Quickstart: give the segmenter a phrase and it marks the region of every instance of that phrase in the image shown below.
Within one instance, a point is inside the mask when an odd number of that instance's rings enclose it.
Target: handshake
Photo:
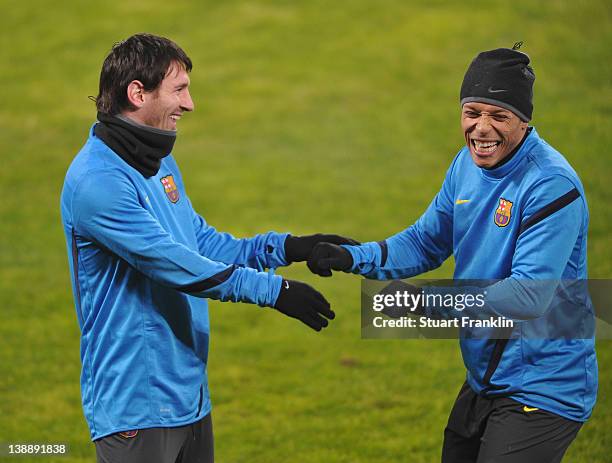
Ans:
[[[307,261],[307,265],[311,272],[321,276],[328,277],[332,275],[332,270],[347,271],[353,267],[353,260],[351,254],[340,245],[360,245],[357,241],[337,235],[317,234],[298,237],[289,235],[285,242],[285,254],[287,263]],[[283,280],[281,289],[274,308],[288,316],[295,318],[317,331],[328,325],[328,319],[333,319],[335,315],[325,297],[312,287],[302,282],[290,280]]]

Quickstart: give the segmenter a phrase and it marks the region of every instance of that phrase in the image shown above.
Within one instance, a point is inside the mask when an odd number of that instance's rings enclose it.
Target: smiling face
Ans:
[[[183,66],[176,63],[172,63],[160,85],[154,90],[149,92],[145,91],[139,81],[133,81],[128,88],[128,97],[135,109],[124,114],[139,123],[164,130],[175,131],[177,127],[177,122],[185,112],[191,111],[195,108],[189,92],[190,79],[187,72]]]
[[[523,121],[514,113],[504,108],[488,104],[476,102],[470,102],[463,105],[461,117],[462,129],[473,160],[476,165],[483,168],[492,168],[508,156],[521,141],[525,133],[528,123]]]

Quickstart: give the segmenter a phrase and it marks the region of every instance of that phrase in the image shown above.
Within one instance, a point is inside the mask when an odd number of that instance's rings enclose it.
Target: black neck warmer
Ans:
[[[163,158],[171,153],[176,137],[176,132],[164,130],[139,124],[121,115],[113,116],[98,112],[97,116],[98,122],[94,127],[94,134],[99,138],[126,162],[147,178],[155,175],[159,170]]]

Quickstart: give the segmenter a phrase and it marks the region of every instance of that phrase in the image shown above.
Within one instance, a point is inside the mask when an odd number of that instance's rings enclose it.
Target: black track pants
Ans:
[[[508,398],[485,398],[478,395],[465,382],[453,406],[445,432],[441,463],[557,463],[562,461],[563,455],[580,430],[582,423],[569,420],[549,412],[525,405]]]
[[[190,425],[170,428],[152,428],[118,433],[105,437],[94,442],[96,449],[98,463],[213,463],[214,459],[212,423],[211,415],[209,414],[201,420]]]

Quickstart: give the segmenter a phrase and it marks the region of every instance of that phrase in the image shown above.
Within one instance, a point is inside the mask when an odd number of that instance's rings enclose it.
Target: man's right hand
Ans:
[[[313,329],[319,331],[328,325],[328,321],[325,317],[331,319],[335,319],[335,314],[330,308],[330,304],[320,293],[310,286],[304,283],[297,281],[283,279],[280,293],[276,302],[274,308],[291,317],[299,320]]]
[[[308,259],[307,265],[310,270],[314,273],[324,277],[328,277],[332,275],[332,270],[343,271],[349,271],[353,265],[353,260],[349,251],[341,246],[329,243],[318,243],[313,249]]]

